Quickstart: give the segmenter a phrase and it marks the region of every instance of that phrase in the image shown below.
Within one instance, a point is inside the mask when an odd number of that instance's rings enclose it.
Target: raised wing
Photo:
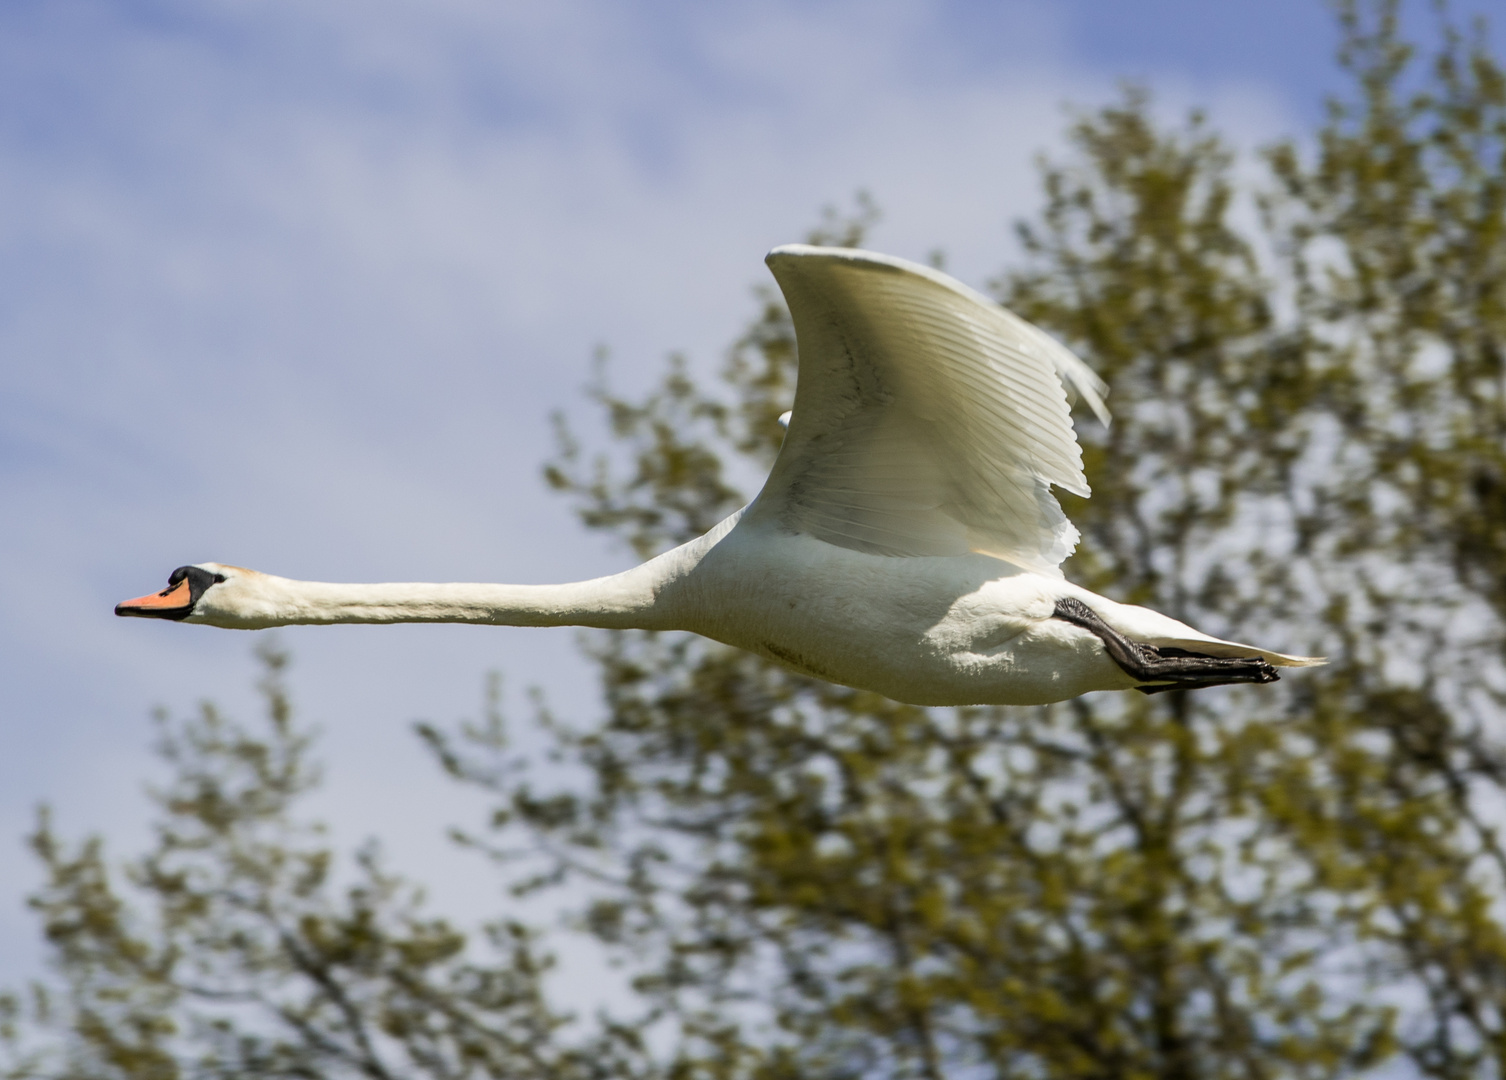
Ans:
[[[786,439],[763,491],[748,512],[754,520],[774,518],[787,529],[855,550],[890,556],[949,556],[981,551],[1038,572],[1054,574],[1079,537],[1049,489],[1052,483],[1082,496],[1090,494],[1073,431],[1064,377],[1106,421],[1101,383],[1084,363],[1050,336],[941,272],[920,265],[860,250],[790,245],[774,249],[766,260],[785,295],[795,325],[800,362],[796,397]]]

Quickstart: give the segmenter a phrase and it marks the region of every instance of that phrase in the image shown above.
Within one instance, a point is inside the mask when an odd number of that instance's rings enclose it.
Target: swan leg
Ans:
[[[1111,628],[1085,604],[1074,598],[1063,598],[1056,601],[1053,616],[1088,630],[1101,639],[1111,659],[1131,677],[1153,685],[1135,686],[1141,693],[1150,694],[1179,689],[1189,689],[1235,683],[1267,683],[1277,681],[1279,676],[1275,668],[1262,658],[1217,658],[1174,648],[1160,648],[1133,642]]]

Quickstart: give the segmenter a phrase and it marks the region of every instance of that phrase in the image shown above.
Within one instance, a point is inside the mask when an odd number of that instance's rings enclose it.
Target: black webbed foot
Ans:
[[[1090,631],[1101,639],[1110,657],[1131,677],[1148,684],[1134,688],[1145,694],[1237,683],[1268,683],[1279,680],[1278,671],[1269,663],[1260,657],[1220,658],[1171,647],[1159,648],[1131,641],[1111,628],[1085,604],[1073,598],[1064,598],[1056,602],[1053,615]]]

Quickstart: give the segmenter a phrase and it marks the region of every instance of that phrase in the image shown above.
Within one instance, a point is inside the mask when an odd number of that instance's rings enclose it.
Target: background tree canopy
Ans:
[[[117,872],[96,840],[66,842],[42,818],[32,842],[50,877],[34,901],[57,963],[54,984],[16,990],[0,1011],[5,1077],[829,1078],[1506,1076],[1506,741],[1506,74],[1478,34],[1441,24],[1438,48],[1422,54],[1402,38],[1394,4],[1351,2],[1339,7],[1349,85],[1315,138],[1273,147],[1244,172],[1202,116],[1164,128],[1138,91],[1075,124],[1070,158],[1043,165],[1044,209],[1020,229],[1024,260],[992,284],[998,299],[1072,344],[1111,384],[1114,426],[1079,418],[1093,500],[1062,499],[1085,538],[1067,573],[1089,587],[1228,635],[1331,656],[1332,665],[1269,688],[1090,697],[1040,709],[924,710],[805,678],[700,638],[641,632],[585,635],[607,705],[598,721],[559,723],[543,707],[523,721],[551,732],[548,767],[511,747],[495,707],[478,724],[419,732],[443,768],[496,803],[487,827],[463,836],[521,893],[560,890],[579,930],[632,974],[635,1001],[610,1016],[570,1017],[547,995],[547,942],[509,916],[469,934],[426,910],[418,891],[365,850],[343,869],[297,804],[317,776],[279,678],[284,658],[267,652],[267,722],[243,726],[212,711],[161,727],[168,765],[154,849]],[[641,401],[597,386],[609,447],[596,457],[564,422],[548,481],[579,506],[583,522],[649,555],[700,533],[743,502],[776,452],[795,381],[795,341],[781,300],[765,288],[756,317],[710,385],[677,361]],[[815,230],[816,243],[860,244],[877,211],[866,201]]]

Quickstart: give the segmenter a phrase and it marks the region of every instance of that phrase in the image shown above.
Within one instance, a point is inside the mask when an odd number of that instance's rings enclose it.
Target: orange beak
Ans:
[[[174,619],[186,616],[192,608],[191,586],[186,578],[175,585],[156,593],[125,601],[115,606],[116,616],[127,616]]]

